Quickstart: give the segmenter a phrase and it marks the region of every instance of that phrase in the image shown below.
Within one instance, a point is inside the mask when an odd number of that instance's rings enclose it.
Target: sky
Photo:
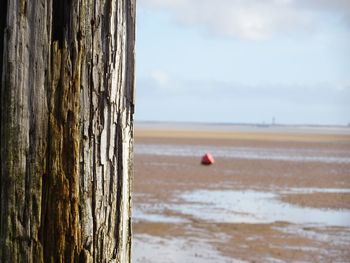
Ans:
[[[350,124],[350,0],[345,0],[137,0],[136,71],[136,121],[169,121],[231,123],[271,123],[273,119],[280,124],[322,124],[345,125]]]

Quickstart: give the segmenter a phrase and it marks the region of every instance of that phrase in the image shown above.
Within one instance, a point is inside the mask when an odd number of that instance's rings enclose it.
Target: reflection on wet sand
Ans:
[[[339,151],[325,150],[321,151],[317,149],[312,150],[308,149],[291,149],[275,148],[269,149],[258,147],[238,147],[216,146],[180,145],[161,144],[135,144],[135,153],[142,155],[178,156],[198,156],[207,151],[211,152],[217,157],[242,159],[257,160],[271,160],[282,161],[305,162],[343,163],[350,163],[350,152],[338,150]]]
[[[345,262],[349,259],[350,231],[350,137],[343,133],[339,138],[333,134],[327,139],[307,141],[307,135],[303,136],[303,140],[291,141],[275,140],[265,140],[261,137],[240,140],[237,136],[228,140],[208,138],[167,138],[164,134],[158,138],[151,138],[148,133],[146,137],[136,137],[135,158],[134,202],[133,218],[134,224],[134,236],[133,257],[135,262],[269,262],[302,261],[311,262],[330,261]],[[217,162],[211,167],[200,166],[199,157],[206,151],[213,152]]]
[[[185,221],[186,217],[182,218],[180,215],[189,215],[193,218],[199,220],[212,222],[235,223],[272,223],[278,221],[284,221],[297,224],[350,227],[350,210],[328,209],[319,209],[307,207],[302,207],[278,201],[275,193],[268,192],[248,191],[228,191],[199,190],[181,194],[178,199],[173,203],[162,203],[162,210],[152,212],[152,207],[135,208],[134,217],[136,221],[146,220],[160,222],[178,222]],[[172,211],[178,213],[178,217],[168,217],[163,214],[165,210]]]

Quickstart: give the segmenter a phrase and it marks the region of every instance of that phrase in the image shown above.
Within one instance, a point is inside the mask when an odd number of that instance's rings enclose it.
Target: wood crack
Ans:
[[[108,262],[112,260],[119,262],[130,262],[130,241],[124,237],[130,234],[130,182],[131,169],[129,162],[132,140],[129,122],[133,120],[128,110],[133,89],[127,70],[133,73],[132,65],[128,61],[134,54],[124,54],[133,48],[134,43],[128,39],[128,27],[134,27],[133,20],[128,20],[133,14],[127,3],[134,0],[117,1],[107,0],[57,0],[39,1],[17,0],[0,0],[0,58],[4,60],[0,65],[0,100],[1,104],[0,119],[0,209],[0,262],[7,262],[10,257],[13,262],[21,262],[23,258],[29,262]]]

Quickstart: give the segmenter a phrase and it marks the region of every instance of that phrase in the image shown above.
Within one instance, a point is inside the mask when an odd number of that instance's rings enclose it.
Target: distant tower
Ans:
[[[274,126],[276,122],[275,121],[275,117],[272,118],[272,124],[271,122],[272,126]]]

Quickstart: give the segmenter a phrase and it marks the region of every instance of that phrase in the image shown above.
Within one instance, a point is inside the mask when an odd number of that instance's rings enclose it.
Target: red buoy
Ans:
[[[214,163],[215,161],[213,157],[210,153],[204,153],[206,154],[202,157],[201,164],[206,165],[210,165]]]

